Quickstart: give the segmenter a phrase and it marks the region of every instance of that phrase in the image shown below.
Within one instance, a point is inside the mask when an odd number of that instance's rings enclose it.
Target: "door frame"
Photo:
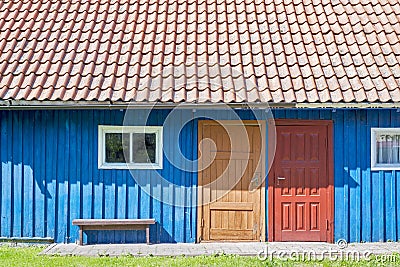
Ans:
[[[205,125],[220,125],[220,122],[225,125],[258,125],[260,128],[262,144],[261,151],[261,175],[265,178],[260,187],[261,192],[260,201],[260,227],[261,241],[266,241],[266,199],[265,197],[266,189],[266,138],[267,134],[266,129],[266,120],[217,120],[219,121],[205,119],[203,120],[198,120],[198,132],[197,143],[198,155],[200,154],[200,150],[199,141],[202,140],[203,135],[202,130]],[[202,226],[203,212],[202,205],[200,205],[200,201],[202,198],[202,186],[200,186],[201,182],[203,178],[199,166],[200,162],[198,162],[198,166],[197,172],[198,176],[197,187],[197,218],[196,222],[197,226],[196,243],[206,242],[201,240],[203,231]],[[207,242],[213,242],[211,241],[206,241]]]
[[[333,120],[307,120],[285,119],[276,119],[268,123],[269,133],[275,132],[274,126],[327,126],[327,171],[328,177],[327,198],[328,204],[327,217],[328,223],[327,238],[327,242],[332,243],[334,242],[334,171],[334,165],[333,142]],[[268,241],[271,242],[275,241],[274,230],[274,224],[275,220],[274,215],[274,210],[275,206],[274,199],[274,179],[268,179],[274,176],[274,164],[272,164],[271,169],[267,177],[268,181]],[[269,135],[269,138],[273,138],[275,140],[269,140],[269,143],[277,141],[275,134],[273,135]]]

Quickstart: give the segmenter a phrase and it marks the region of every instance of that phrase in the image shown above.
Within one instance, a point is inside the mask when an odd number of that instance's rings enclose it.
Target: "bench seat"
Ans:
[[[72,222],[73,225],[79,226],[79,245],[83,245],[83,232],[87,230],[146,230],[146,243],[150,245],[149,230],[150,225],[155,224],[155,219],[74,219]]]

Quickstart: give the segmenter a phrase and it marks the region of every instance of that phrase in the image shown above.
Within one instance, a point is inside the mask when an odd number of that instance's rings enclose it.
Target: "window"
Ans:
[[[111,126],[99,125],[99,149],[98,166],[102,169],[162,169],[162,127],[158,126]]]
[[[400,128],[371,128],[371,170],[400,170]]]

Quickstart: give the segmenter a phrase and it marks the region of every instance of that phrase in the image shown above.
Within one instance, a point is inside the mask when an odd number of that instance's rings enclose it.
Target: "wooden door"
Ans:
[[[276,151],[271,173],[269,177],[272,200],[269,205],[272,222],[272,234],[270,241],[332,241],[333,213],[333,191],[332,162],[330,141],[331,127],[330,122],[322,121],[288,122],[283,120],[276,123]]]
[[[265,187],[263,183],[264,172],[263,151],[264,145],[262,135],[266,130],[256,122],[246,122],[246,126],[234,121],[224,121],[220,122],[212,121],[199,121],[199,185],[198,198],[199,204],[198,215],[198,241],[250,241],[264,239],[264,206],[260,203],[265,203],[264,196]]]

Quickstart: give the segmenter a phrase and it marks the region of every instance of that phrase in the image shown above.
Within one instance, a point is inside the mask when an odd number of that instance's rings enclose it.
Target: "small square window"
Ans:
[[[100,169],[162,169],[162,127],[156,126],[109,126],[99,125],[99,154],[98,163]]]
[[[371,170],[400,170],[400,128],[371,128]]]

